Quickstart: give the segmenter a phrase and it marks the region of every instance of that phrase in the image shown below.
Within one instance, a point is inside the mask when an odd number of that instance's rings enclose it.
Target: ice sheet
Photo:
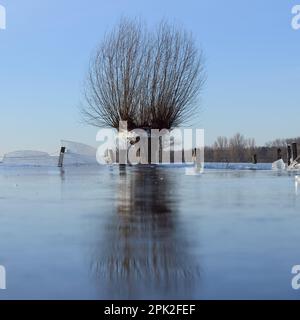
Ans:
[[[268,171],[208,170],[198,176],[186,176],[184,168],[142,167],[131,167],[83,166],[63,168],[18,168],[12,167],[0,169],[0,263],[6,267],[8,279],[8,290],[0,292],[0,299],[39,298],[62,299],[157,298],[239,299],[284,298],[299,299],[299,293],[291,288],[291,267],[300,263],[299,251],[300,235],[300,198],[295,191],[295,179],[292,174]]]

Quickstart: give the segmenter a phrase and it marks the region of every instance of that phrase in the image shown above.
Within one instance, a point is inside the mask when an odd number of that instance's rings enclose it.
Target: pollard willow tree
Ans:
[[[85,85],[85,103],[82,109],[84,120],[89,124],[99,127],[111,127],[118,130],[120,121],[127,121],[128,130],[139,129],[149,130],[154,129],[172,129],[187,122],[197,111],[199,106],[198,101],[199,93],[203,86],[205,79],[203,52],[197,48],[192,34],[180,28],[163,21],[154,30],[150,30],[143,24],[137,20],[122,19],[114,29],[106,35],[90,61],[90,65]]]

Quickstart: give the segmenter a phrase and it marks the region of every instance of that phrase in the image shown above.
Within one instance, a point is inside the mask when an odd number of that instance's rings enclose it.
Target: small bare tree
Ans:
[[[132,20],[122,19],[116,28],[104,38],[100,46],[91,60],[85,87],[85,103],[82,109],[84,118],[87,123],[99,127],[106,127],[119,128],[119,121],[127,121],[129,130],[136,128],[171,129],[189,120],[195,113],[198,107],[197,98],[205,80],[203,53],[196,48],[192,34],[165,22],[161,22],[155,31],[149,31],[142,23]]]
[[[236,159],[238,161],[243,162],[245,157],[244,151],[246,147],[246,140],[242,134],[238,133],[236,133],[229,141],[230,154],[232,159]]]
[[[228,150],[229,146],[227,137],[221,136],[219,136],[215,142],[213,146],[214,154],[214,161],[220,162],[228,160]]]

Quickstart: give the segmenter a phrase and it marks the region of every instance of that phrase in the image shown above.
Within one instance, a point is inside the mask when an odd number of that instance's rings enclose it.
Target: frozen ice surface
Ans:
[[[80,143],[71,141],[63,140],[62,139],[61,144],[62,146],[66,147],[66,153],[64,157],[64,166],[85,165],[95,165],[97,164],[96,155],[97,150],[94,148],[90,146]]]
[[[54,167],[26,168],[1,166],[0,171],[0,265],[6,266],[7,278],[7,290],[0,292],[0,299],[125,299],[129,298],[146,299],[196,298],[201,299],[263,299],[299,299],[299,293],[291,288],[292,266],[300,263],[299,247],[300,241],[300,195],[295,193],[295,179],[292,173],[260,170],[206,170],[203,175],[187,176],[183,167],[146,167],[90,166],[68,167],[61,170]]]
[[[86,156],[93,157],[95,160],[96,156],[96,149],[88,145],[82,143],[65,140],[61,140],[61,145],[65,147],[67,151],[73,154],[81,155]]]

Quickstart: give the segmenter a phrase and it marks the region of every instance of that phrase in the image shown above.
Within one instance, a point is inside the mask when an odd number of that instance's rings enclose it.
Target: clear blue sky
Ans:
[[[259,145],[278,137],[291,137],[300,135],[300,32],[291,28],[291,10],[294,5],[300,4],[300,0],[188,0],[184,1],[168,0],[143,1],[139,0],[71,0],[0,0],[7,10],[7,30],[0,32],[0,154],[17,149],[37,149],[51,152],[57,150],[61,138],[95,144],[96,129],[80,123],[80,116],[77,108],[81,99],[82,84],[91,52],[100,41],[105,31],[109,30],[121,16],[140,17],[146,20],[150,25],[163,18],[183,24],[187,29],[192,30],[199,45],[205,50],[208,79],[202,96],[201,113],[195,125],[206,129],[206,144],[211,144],[218,135],[231,135],[238,131],[249,137],[254,137]]]

